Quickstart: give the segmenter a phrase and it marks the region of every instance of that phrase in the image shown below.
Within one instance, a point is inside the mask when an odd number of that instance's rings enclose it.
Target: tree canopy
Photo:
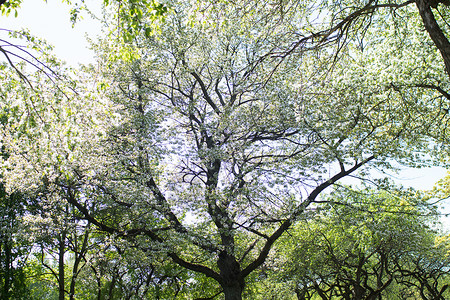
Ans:
[[[444,295],[446,278],[429,278],[435,269],[425,269],[428,261],[447,267],[444,252],[433,253],[433,240],[439,234],[427,228],[435,211],[431,206],[425,218],[417,216],[431,199],[411,192],[407,201],[396,195],[400,190],[376,181],[381,197],[361,198],[338,189],[329,195],[327,190],[350,176],[369,181],[371,168],[394,169],[394,163],[417,167],[432,163],[445,165],[448,158],[449,61],[446,31],[447,2],[409,1],[276,1],[150,1],[124,1],[103,1],[105,36],[92,42],[98,58],[95,65],[70,70],[29,34],[22,33],[40,64],[32,66],[25,61],[2,65],[1,88],[2,181],[10,195],[17,192],[39,201],[31,203],[22,217],[37,234],[31,242],[40,246],[41,251],[29,250],[34,257],[29,266],[42,277],[52,275],[59,299],[80,297],[104,299],[123,298],[223,298],[227,300],[257,297],[254,287],[263,286],[255,276],[267,267],[280,276],[267,277],[277,283],[289,269],[297,284],[292,291],[300,300],[314,292],[322,298],[371,299],[382,296],[389,287],[419,286],[416,294],[425,299]],[[302,230],[305,220],[315,221],[312,233]],[[270,253],[282,246],[287,249],[281,259]],[[1,10],[18,7],[21,1],[10,1]],[[360,203],[373,219],[366,224],[367,214],[361,213]],[[283,261],[301,261],[290,269]],[[53,234],[41,232],[36,228],[52,228]],[[76,286],[81,279],[90,283],[83,288]],[[394,233],[407,227],[406,237]],[[417,253],[423,254],[425,262],[417,260]],[[327,205],[330,199],[342,206]],[[12,54],[1,47],[7,58]]]

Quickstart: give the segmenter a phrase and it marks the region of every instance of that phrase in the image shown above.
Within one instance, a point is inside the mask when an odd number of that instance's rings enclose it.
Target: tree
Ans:
[[[441,137],[449,116],[444,111],[446,96],[440,87],[449,83],[439,66],[441,57],[427,43],[420,29],[418,15],[402,5],[396,10],[410,16],[410,23],[394,32],[396,20],[388,13],[376,20],[377,27],[365,31],[364,41],[371,47],[362,47],[357,35],[347,35],[348,42],[340,44],[340,29],[324,31],[332,23],[320,23],[318,34],[310,35],[313,18],[308,7],[299,5],[281,13],[278,7],[255,2],[238,11],[236,6],[219,3],[191,14],[192,2],[172,2],[173,14],[167,15],[158,35],[152,36],[138,31],[123,44],[111,39],[101,41],[98,46],[99,64],[90,77],[58,90],[43,77],[36,77],[40,91],[31,102],[29,89],[17,83],[5,96],[5,107],[16,110],[19,121],[2,126],[3,141],[11,152],[10,169],[4,171],[9,187],[26,184],[28,189],[45,184],[51,190],[58,191],[58,201],[66,201],[78,209],[86,220],[119,241],[128,241],[135,247],[162,254],[185,270],[207,276],[224,294],[226,299],[241,299],[248,276],[264,264],[274,243],[313,205],[324,190],[367,166],[390,167],[389,159],[420,164],[420,153],[428,151],[429,135]],[[144,11],[140,26],[151,25],[154,19]],[[97,83],[97,92],[87,89],[92,80]],[[92,92],[76,92],[81,87]]]
[[[432,299],[445,299],[449,278],[445,275],[449,262],[443,247],[435,244],[435,240],[440,234],[433,228],[436,216],[436,208],[428,204],[426,195],[414,191],[390,188],[388,192],[366,188],[354,190],[347,187],[337,188],[322,200],[328,204],[318,211],[312,218],[301,222],[289,232],[289,237],[277,246],[278,257],[274,258],[268,279],[269,283],[281,281],[281,287],[290,287],[291,295],[295,293],[299,299],[313,299],[317,296],[321,299],[405,299],[413,298]]]
[[[36,256],[40,263],[52,277],[51,282],[55,282],[57,287],[59,299],[66,299],[67,293],[70,300],[75,299],[76,288],[79,274],[88,261],[87,254],[92,247],[90,224],[79,222],[72,209],[66,204],[62,207],[57,207],[55,204],[48,213],[41,207],[36,209],[40,213],[35,213],[31,218],[27,218],[29,229],[34,233],[33,238],[33,243],[37,252]],[[45,278],[37,278],[36,281],[44,279]]]
[[[7,194],[3,186],[0,183],[0,279],[0,298],[5,299],[23,299],[27,292],[26,282],[25,265],[31,245],[24,237],[20,235],[20,218],[24,213],[24,206],[25,198],[19,193]]]
[[[0,298],[5,300],[12,299],[23,299],[27,293],[25,267],[29,252],[32,246],[25,236],[21,234],[23,227],[20,220],[26,212],[26,206],[30,205],[30,199],[28,199],[21,193],[17,191],[11,193],[7,193],[4,185],[0,182]],[[0,145],[0,161],[3,163],[9,156],[4,147]],[[7,118],[2,111],[0,114],[0,123],[6,122]]]
[[[88,254],[90,268],[86,268],[78,275],[83,285],[78,289],[77,298],[84,299],[94,298],[97,299],[176,299],[193,298],[196,293],[195,288],[188,288],[186,282],[194,277],[187,273],[181,268],[173,264],[168,264],[164,256],[159,253],[149,253],[149,251],[139,251],[135,248],[121,242],[113,241],[105,241],[101,236],[97,236],[96,241],[97,242],[96,253],[92,252]]]

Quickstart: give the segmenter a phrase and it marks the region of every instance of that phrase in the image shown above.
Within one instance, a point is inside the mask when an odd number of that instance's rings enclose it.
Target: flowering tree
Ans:
[[[315,204],[324,190],[341,180],[369,167],[390,168],[390,160],[415,164],[422,161],[421,153],[428,152],[430,137],[445,138],[446,108],[448,79],[438,53],[421,30],[420,16],[406,5],[395,5],[396,12],[408,16],[408,26],[398,27],[389,10],[372,20],[374,27],[363,26],[368,19],[352,19],[351,25],[362,24],[364,31],[350,33],[345,25],[329,29],[341,16],[321,16],[332,9],[294,2],[282,2],[284,6],[256,2],[232,4],[219,2],[212,5],[182,1],[171,3],[172,13],[168,14],[155,35],[135,30],[122,44],[120,38],[100,40],[97,46],[99,63],[89,71],[90,75],[77,74],[80,81],[57,87],[46,77],[37,73],[33,90],[13,76],[4,77],[2,110],[6,119],[2,127],[3,144],[11,154],[3,167],[7,185],[29,191],[45,186],[45,192],[54,195],[49,201],[66,201],[75,207],[87,221],[116,240],[126,241],[141,251],[160,254],[186,270],[207,276],[216,289],[209,296],[222,292],[227,300],[242,298],[247,277],[265,262],[274,243]],[[138,28],[153,25],[154,15],[143,11]]]

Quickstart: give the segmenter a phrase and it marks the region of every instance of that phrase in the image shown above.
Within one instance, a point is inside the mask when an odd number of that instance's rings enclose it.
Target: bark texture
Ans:
[[[446,5],[447,1],[416,0],[415,1],[426,30],[430,36],[436,46],[440,52],[443,58],[447,74],[450,78],[450,43],[437,22],[432,11],[431,6],[436,7],[440,3]]]

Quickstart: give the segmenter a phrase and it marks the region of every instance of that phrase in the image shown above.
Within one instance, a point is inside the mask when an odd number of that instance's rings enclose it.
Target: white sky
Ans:
[[[47,3],[42,0],[24,0],[21,8],[19,9],[17,19],[13,15],[8,17],[0,16],[0,28],[11,29],[15,29],[28,28],[32,34],[46,39],[49,43],[54,45],[57,56],[66,61],[71,65],[75,66],[79,63],[85,64],[94,62],[93,52],[88,49],[89,46],[86,40],[86,34],[92,38],[100,33],[100,23],[91,19],[86,13],[82,14],[85,17],[77,23],[73,29],[71,24],[69,12],[71,7],[62,3],[62,0],[48,0]],[[446,175],[446,170],[442,168],[424,168],[422,169],[407,169],[399,174],[395,175],[394,179],[401,184],[423,190],[431,188],[435,182],[442,178]],[[90,0],[88,5],[96,5],[99,10],[101,0]],[[450,213],[450,203],[445,210]],[[450,218],[447,223],[450,231]]]
[[[87,64],[94,61],[93,52],[88,49],[89,46],[86,40],[86,33],[93,38],[100,33],[100,24],[89,17],[86,13],[82,14],[85,17],[77,23],[73,29],[70,20],[70,6],[62,3],[62,0],[48,0],[47,3],[42,0],[24,0],[18,12],[16,19],[13,12],[9,17],[0,16],[0,28],[18,30],[24,28],[29,29],[32,34],[41,38],[45,38],[49,43],[55,46],[55,53],[62,59],[75,66],[79,63]],[[101,1],[98,0],[90,1],[89,5],[96,5],[99,9]]]

